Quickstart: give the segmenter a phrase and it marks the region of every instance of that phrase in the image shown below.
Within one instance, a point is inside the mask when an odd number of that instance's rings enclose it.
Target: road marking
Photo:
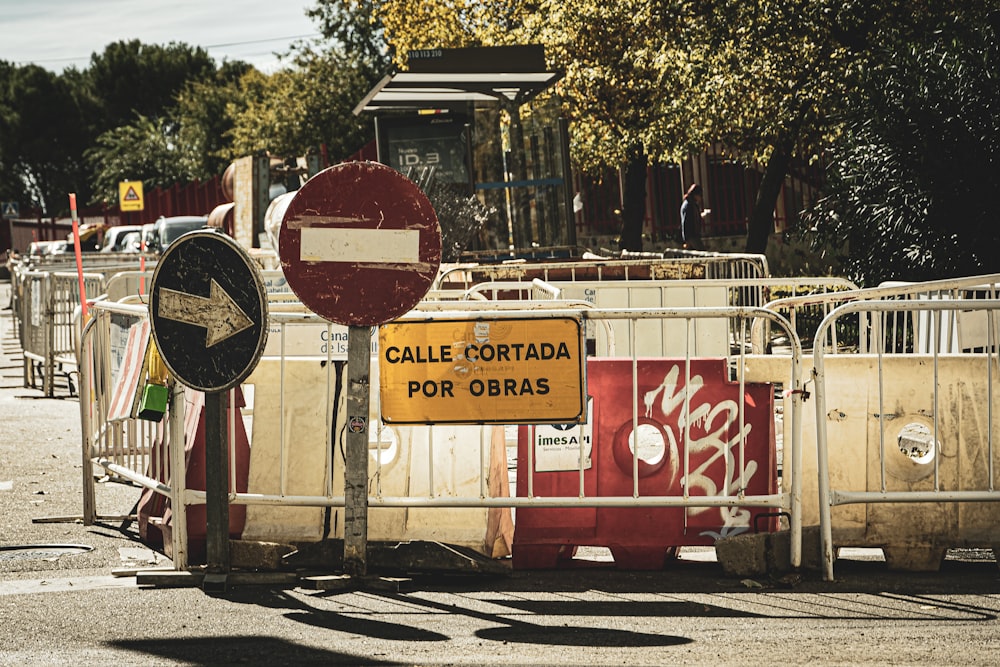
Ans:
[[[136,580],[132,578],[119,578],[111,576],[87,576],[85,577],[69,577],[42,579],[5,581],[0,583],[0,595],[16,595],[76,591],[89,591],[110,588],[137,588]]]

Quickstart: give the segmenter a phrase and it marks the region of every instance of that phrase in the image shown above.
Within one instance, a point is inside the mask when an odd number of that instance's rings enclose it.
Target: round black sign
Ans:
[[[222,233],[211,231],[194,231],[183,235],[171,244],[160,259],[153,275],[150,296],[150,314],[153,336],[161,356],[170,373],[186,386],[206,392],[224,391],[237,385],[251,373],[263,352],[267,336],[267,297],[259,271],[245,251],[231,238]]]

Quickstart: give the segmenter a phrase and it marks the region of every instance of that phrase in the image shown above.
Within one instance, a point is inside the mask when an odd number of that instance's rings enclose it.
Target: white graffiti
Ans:
[[[708,401],[695,405],[695,397],[704,386],[704,379],[699,375],[692,376],[686,386],[680,383],[680,365],[672,366],[658,387],[644,394],[645,416],[652,419],[657,397],[662,393],[659,406],[663,420],[669,420],[674,413],[679,411],[674,422],[679,432],[679,441],[686,442],[689,455],[710,452],[709,456],[688,473],[686,483],[689,494],[712,496],[735,495],[751,481],[758,469],[758,461],[745,461],[745,469],[741,472],[737,467],[738,444],[749,436],[753,426],[746,422],[741,429],[734,427],[740,417],[739,404],[728,398],[712,406]],[[748,509],[736,507],[690,508],[691,515],[701,515],[717,510],[720,515],[721,533],[703,532],[716,538],[740,533],[749,529],[751,515]],[[721,484],[706,472],[721,458],[725,458],[725,474]],[[702,432],[697,435],[690,433],[693,426]]]

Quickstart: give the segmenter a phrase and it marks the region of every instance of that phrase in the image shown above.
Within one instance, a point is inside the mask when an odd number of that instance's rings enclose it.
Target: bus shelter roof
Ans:
[[[553,84],[562,76],[560,72],[543,71],[539,72],[401,72],[387,75],[361,100],[354,110],[356,115],[366,111],[405,110],[446,108],[455,104],[470,103],[496,103],[522,105]]]

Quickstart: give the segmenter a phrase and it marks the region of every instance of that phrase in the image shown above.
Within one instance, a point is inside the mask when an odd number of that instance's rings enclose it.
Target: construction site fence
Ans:
[[[40,379],[42,392],[48,397],[54,396],[57,386],[57,379],[63,379],[65,388],[71,395],[75,394],[79,354],[78,345],[82,309],[81,282],[87,301],[98,298],[105,294],[108,277],[113,272],[139,265],[139,261],[125,262],[120,258],[87,257],[81,274],[74,263],[52,262],[36,265],[32,263],[15,263],[12,268],[12,310],[19,339],[23,352],[23,378],[25,387],[37,388]]]
[[[917,353],[970,351],[982,346],[985,332],[977,323],[978,317],[967,323],[961,310],[944,312],[940,327],[931,326],[930,316],[921,309],[904,308],[875,316],[864,310],[856,311],[853,317],[838,317],[835,325],[828,330],[822,342],[829,353],[870,353],[878,349],[901,353]],[[854,301],[875,300],[910,301],[917,300],[992,299],[997,297],[1000,286],[1000,273],[921,282],[887,282],[873,288],[817,291],[774,298],[763,303],[766,308],[782,314],[789,320],[808,350],[821,321],[840,305]],[[772,341],[764,322],[757,322],[752,333],[752,346],[756,354],[771,351]]]
[[[472,286],[462,291],[460,299],[488,300],[498,303],[508,300],[525,300],[554,298],[578,301],[597,308],[758,307],[771,301],[779,295],[831,295],[858,289],[855,284],[845,279],[832,277],[791,277],[779,278],[607,280],[581,278],[576,280],[542,279],[489,281]],[[692,353],[696,356],[725,356],[736,352],[741,346],[760,354],[764,343],[752,346],[752,330],[740,330],[735,320],[695,322]],[[684,335],[675,335],[676,322],[662,322],[662,327],[649,323],[642,325],[642,333],[636,340],[639,355],[683,354]],[[617,350],[593,348],[592,353],[602,356],[632,353],[627,332],[623,330],[607,341],[617,341]],[[789,347],[783,336],[770,336],[769,320],[760,319],[753,324],[759,338],[766,332],[769,336],[767,347]],[[792,320],[792,328],[802,340],[802,335]],[[801,317],[796,321],[808,325],[809,319]],[[590,330],[588,339],[595,338]],[[610,325],[620,328],[622,323]]]
[[[1000,302],[995,299],[995,275],[966,280],[893,286],[864,294],[886,297],[879,300],[858,299],[834,307],[818,325],[813,346],[813,375],[823,572],[832,581],[837,547],[858,545],[883,547],[889,564],[906,561],[916,569],[936,569],[948,548],[992,547],[1000,543],[1000,527],[993,502],[1000,501],[997,475],[1000,470],[1000,454],[995,442],[1000,404],[994,384],[1000,371],[997,348]],[[836,328],[844,321],[862,321],[862,330],[871,332],[861,349],[850,353],[831,345]],[[955,298],[972,292],[989,298]]]
[[[612,259],[588,255],[576,261],[535,261],[515,260],[498,263],[473,263],[444,266],[432,289],[467,289],[477,284],[493,281],[528,281],[537,278],[546,282],[592,280],[602,281],[623,280],[705,279],[745,280],[771,277],[765,255],[730,253],[695,253],[698,256]]]
[[[409,426],[407,438],[426,438],[428,460],[416,467],[426,479],[407,470],[405,485],[395,482],[385,453],[402,440],[386,440],[395,427],[380,422],[378,360],[372,357],[369,508],[427,509],[462,508],[615,507],[748,508],[766,508],[788,517],[792,537],[791,558],[797,566],[801,557],[800,441],[797,430],[801,391],[797,337],[783,317],[757,307],[642,309],[600,309],[552,300],[518,309],[512,302],[499,309],[489,302],[440,302],[403,316],[401,322],[528,319],[543,326],[547,319],[571,317],[598,324],[598,338],[626,331],[632,351],[644,324],[675,320],[685,332],[686,350],[694,350],[695,323],[711,320],[735,321],[748,331],[754,319],[766,318],[788,338],[793,349],[790,374],[781,383],[793,406],[785,418],[786,459],[780,488],[756,494],[746,493],[748,477],[769,474],[745,456],[744,441],[747,436],[742,352],[719,360],[727,379],[738,388],[726,419],[734,434],[729,441],[713,443],[715,459],[725,460],[725,478],[699,495],[691,492],[703,471],[691,469],[688,457],[670,462],[680,467],[682,491],[675,494],[639,494],[642,444],[633,447],[632,491],[608,497],[583,493],[584,463],[592,454],[581,440],[578,453],[580,488],[566,495],[538,494],[533,488],[534,468],[529,461],[517,461],[516,476],[527,476],[527,492],[510,495],[491,478],[491,444],[503,428],[509,448],[512,426]],[[269,492],[230,492],[230,504],[252,506],[345,508],[342,473],[343,410],[336,409],[341,399],[346,362],[336,364],[339,351],[327,344],[325,356],[296,350],[299,329],[322,330],[319,337],[329,343],[339,338],[338,328],[295,304],[283,303],[271,308],[269,347],[255,373],[276,373],[277,385],[269,385],[269,396],[277,397],[268,414],[278,414],[277,424],[256,421],[263,412],[262,389],[243,386],[246,406],[242,413],[256,448],[277,452],[267,466],[271,479],[257,485]],[[85,500],[84,522],[90,523],[101,518],[95,503],[93,471],[97,466],[169,499],[172,510],[171,555],[178,570],[187,567],[188,543],[185,516],[188,507],[205,503],[205,491],[186,487],[185,475],[171,475],[170,470],[184,470],[185,394],[192,393],[174,384],[166,417],[159,424],[131,418],[108,420],[114,376],[126,362],[123,351],[129,330],[149,316],[145,305],[103,301],[95,303],[82,340],[81,391]],[[326,441],[319,466],[322,476],[311,493],[298,492],[302,482],[290,472],[297,445],[286,412],[299,407],[285,403],[285,394],[301,380],[292,373],[303,360],[322,384],[311,388],[317,423],[299,424],[297,433],[319,434]],[[475,451],[477,474],[472,486],[433,492],[449,479],[448,469],[435,473],[441,450],[450,451],[445,437],[461,440],[458,451]],[[707,406],[693,406],[689,396],[698,389],[690,369],[695,360],[689,352],[673,360],[682,380],[671,385],[679,424],[714,418],[701,413]],[[642,362],[633,352],[631,386],[632,430],[636,434],[654,399],[639,391],[634,369]],[[262,445],[257,436],[267,425],[278,441]],[[230,462],[239,459],[234,430],[230,428]],[[235,465],[230,466],[230,489],[239,489]],[[753,528],[744,522],[731,526],[733,534]],[[677,445],[687,451],[682,428]],[[604,325],[624,321],[622,328]],[[343,518],[333,523],[343,530]],[[261,473],[251,465],[251,476]]]

